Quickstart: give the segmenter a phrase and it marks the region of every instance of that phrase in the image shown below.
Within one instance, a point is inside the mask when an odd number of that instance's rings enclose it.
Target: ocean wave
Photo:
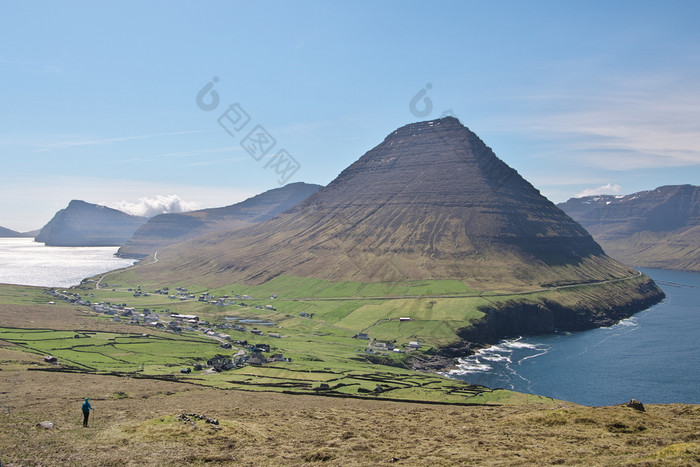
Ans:
[[[511,362],[511,360],[509,356],[505,356],[497,354],[492,354],[488,355],[480,355],[480,357],[484,360],[494,362]]]
[[[490,365],[476,361],[463,361],[460,358],[460,362],[457,366],[457,369],[450,370],[447,375],[461,375],[479,373],[484,373],[493,369]]]
[[[520,342],[516,340],[513,341],[508,342],[507,340],[505,344],[506,348],[515,349],[536,349],[538,344],[533,344],[525,342]]]
[[[458,359],[457,369],[450,371],[447,376],[494,372],[499,373],[514,373],[514,369],[511,366],[516,355],[518,366],[523,361],[541,356],[547,353],[551,347],[547,345],[523,341],[523,336],[515,338],[502,340],[497,344],[477,351],[472,355]]]
[[[635,327],[640,326],[638,322],[637,317],[629,317],[631,318],[624,319],[618,322],[615,326],[630,327]]]

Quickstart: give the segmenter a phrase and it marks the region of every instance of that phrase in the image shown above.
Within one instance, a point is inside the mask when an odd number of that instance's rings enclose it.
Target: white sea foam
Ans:
[[[505,344],[506,347],[512,349],[535,349],[537,348],[537,344],[533,344],[525,342],[521,342],[518,340],[515,340],[511,341],[506,341]]]
[[[487,372],[493,369],[489,364],[482,363],[477,360],[472,360],[468,359],[462,360],[460,358],[460,363],[458,364],[458,368],[450,371],[449,374],[454,375],[460,375],[478,373]]]
[[[483,360],[494,362],[511,362],[511,361],[510,357],[496,354],[493,354],[489,355],[480,355]]]
[[[522,337],[504,340],[495,345],[479,350],[473,355],[458,359],[458,368],[449,372],[448,375],[460,375],[480,373],[485,373],[494,371],[494,365],[504,368],[517,376],[517,372],[509,366],[513,363],[514,352],[518,352],[519,355],[525,353],[523,357],[518,357],[518,364],[523,361],[543,355],[548,352],[550,347],[528,342],[524,342]]]
[[[639,326],[637,318],[638,317],[634,317],[634,316],[620,321],[615,325],[617,326],[630,327],[634,327]]]

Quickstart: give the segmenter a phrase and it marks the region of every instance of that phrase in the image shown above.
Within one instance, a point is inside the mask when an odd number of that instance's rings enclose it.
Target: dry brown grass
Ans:
[[[194,464],[293,465],[303,464],[346,465],[398,464],[409,465],[530,465],[553,464],[606,465],[696,465],[700,460],[700,407],[688,405],[649,406],[644,414],[625,407],[590,408],[567,404],[558,407],[526,406],[483,407],[448,406],[204,389],[185,384],[94,375],[53,373],[10,368],[0,371],[2,402],[0,417],[0,459],[4,465],[176,465]],[[80,400],[88,395],[97,411],[89,429],[81,428]],[[175,418],[182,413],[199,413],[220,420],[219,431],[204,422],[182,423]],[[48,431],[35,427],[37,422],[52,420],[57,428]],[[15,352],[4,347],[2,359]]]
[[[31,306],[0,303],[0,321],[3,327],[34,328],[61,330],[88,330],[97,331],[133,333],[135,328],[127,324],[115,323],[103,317],[97,319],[94,313],[90,313],[90,308],[59,302],[55,305],[35,305]]]

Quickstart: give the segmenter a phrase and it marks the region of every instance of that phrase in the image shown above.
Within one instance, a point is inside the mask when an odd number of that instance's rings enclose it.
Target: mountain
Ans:
[[[73,199],[66,208],[58,211],[50,221],[44,226],[36,237],[35,241],[44,243],[48,246],[118,246],[123,244],[132,236],[136,229],[146,222],[147,218],[130,215],[114,209]]]
[[[162,214],[155,216],[137,230],[131,239],[117,251],[117,256],[129,258],[143,258],[166,246],[209,233],[226,230],[233,230],[270,219],[295,205],[317,191],[322,186],[298,182],[279,188],[270,190],[239,203],[225,207],[200,210],[191,212]]]
[[[625,196],[602,195],[573,198],[558,206],[587,229],[609,255],[625,263],[640,267],[647,267],[696,271],[700,271],[700,187],[691,185],[661,186],[653,190],[640,192]]]
[[[636,274],[634,270],[608,257],[586,231],[501,160],[473,133],[453,117],[411,124],[393,132],[380,144],[347,168],[332,182],[293,208],[272,219],[241,230],[212,234],[161,250],[158,264],[140,269],[152,277],[171,277],[174,273],[180,280],[193,279],[211,286],[235,282],[259,284],[281,275],[311,277],[337,281],[346,280],[376,282],[429,279],[461,279],[477,290],[523,290],[540,287],[616,279]]]
[[[0,238],[22,237],[28,237],[29,235],[25,233],[21,233],[13,230],[2,227],[0,227]]]

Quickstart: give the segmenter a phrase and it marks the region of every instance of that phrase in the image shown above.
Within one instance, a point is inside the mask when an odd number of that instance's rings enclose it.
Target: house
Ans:
[[[44,357],[44,361],[48,363],[57,363],[58,361],[56,357],[54,356],[48,355]]]
[[[267,360],[270,362],[285,362],[287,361],[282,354],[274,354]]]
[[[417,349],[421,347],[420,342],[418,341],[410,341],[408,345],[409,348],[412,349]]]
[[[270,345],[268,344],[256,344],[255,347],[261,351],[264,352],[270,352]]]
[[[371,338],[365,333],[358,333],[354,335],[353,338],[360,339],[365,339],[367,340]]]
[[[267,360],[262,354],[260,351],[253,351],[250,357],[248,358],[247,363],[251,364],[252,365],[261,365],[267,362]]]
[[[268,310],[276,311],[276,308],[271,305],[267,305],[264,307]]]
[[[232,369],[235,366],[231,358],[227,357],[223,355],[217,355],[207,361],[207,365],[211,366],[215,372],[219,372]]]
[[[196,322],[199,321],[199,317],[195,315],[174,314],[169,315],[172,319],[176,319],[188,321],[192,321]]]
[[[377,348],[383,350],[388,350],[390,351],[394,349],[394,344],[389,342],[382,342],[376,341],[372,344]]]
[[[269,337],[276,338],[281,338],[281,335],[278,333],[269,333]]]

